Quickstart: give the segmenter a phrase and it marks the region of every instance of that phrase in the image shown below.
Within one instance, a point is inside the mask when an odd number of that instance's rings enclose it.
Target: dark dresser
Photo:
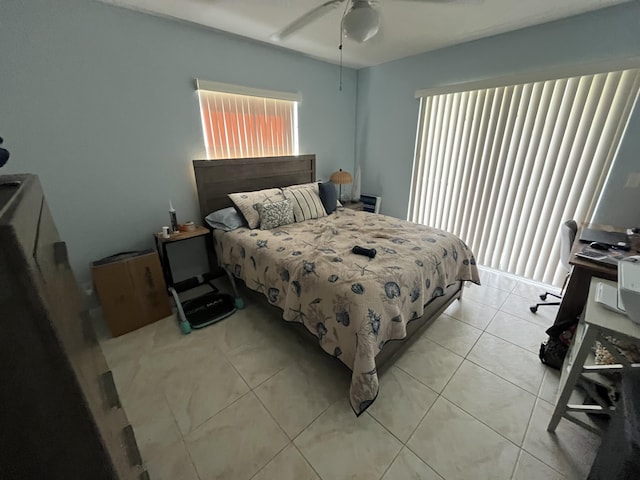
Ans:
[[[15,479],[93,479],[147,479],[132,429],[121,406],[112,375],[103,356],[68,260],[66,245],[59,237],[37,176],[33,175],[0,175],[0,184],[19,180],[19,185],[0,185],[0,478],[4,480]]]

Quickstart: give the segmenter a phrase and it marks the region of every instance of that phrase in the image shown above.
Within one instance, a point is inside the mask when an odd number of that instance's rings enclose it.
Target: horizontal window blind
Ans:
[[[566,272],[560,267],[558,235],[562,221],[572,218],[581,223],[591,218],[637,96],[640,85],[640,70],[632,69],[614,72],[422,97],[412,181],[408,220],[454,232],[471,246],[480,264],[548,283],[561,284]]]
[[[202,90],[198,91],[207,158],[211,159],[276,156],[298,154],[297,120],[297,102],[285,100]]]

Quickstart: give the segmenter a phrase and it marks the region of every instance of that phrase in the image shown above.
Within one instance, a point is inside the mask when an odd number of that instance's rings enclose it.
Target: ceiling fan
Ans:
[[[374,37],[378,32],[380,28],[380,20],[378,11],[374,8],[378,1],[376,0],[329,0],[308,12],[292,22],[272,37],[275,41],[282,41],[307,25],[320,18],[346,1],[345,12],[342,17],[341,25],[341,29],[346,37],[359,43],[363,43]],[[407,1],[419,3],[453,3],[458,0],[394,0],[397,1]]]

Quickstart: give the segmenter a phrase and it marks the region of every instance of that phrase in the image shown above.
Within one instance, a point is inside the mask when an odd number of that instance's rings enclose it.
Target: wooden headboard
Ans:
[[[203,218],[211,212],[233,205],[227,196],[229,193],[259,190],[269,188],[278,188],[296,184],[312,182],[316,180],[315,154],[308,155],[269,157],[208,160],[193,160],[193,164],[201,215]]]

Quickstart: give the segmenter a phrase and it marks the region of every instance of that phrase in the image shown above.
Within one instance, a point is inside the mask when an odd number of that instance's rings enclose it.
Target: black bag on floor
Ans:
[[[556,369],[561,369],[576,327],[578,323],[578,318],[564,321],[554,325],[548,328],[545,333],[549,336],[546,342],[541,344],[539,352],[539,357],[542,363]]]
[[[541,344],[539,352],[539,357],[543,364],[559,370],[561,369],[569,347],[556,338],[549,337],[546,342]]]

